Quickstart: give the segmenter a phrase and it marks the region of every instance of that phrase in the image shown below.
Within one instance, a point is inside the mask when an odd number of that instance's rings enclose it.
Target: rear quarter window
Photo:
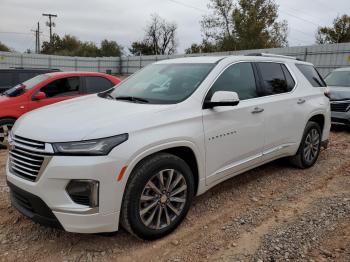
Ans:
[[[306,78],[313,87],[325,87],[327,86],[325,82],[321,76],[315,68],[311,65],[300,64],[296,64],[296,66],[300,71]]]

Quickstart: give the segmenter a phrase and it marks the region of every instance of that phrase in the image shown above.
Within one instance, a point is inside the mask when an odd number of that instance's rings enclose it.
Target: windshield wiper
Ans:
[[[145,99],[137,97],[131,96],[121,96],[114,98],[117,100],[122,100],[135,102],[142,103],[149,103],[149,101]]]

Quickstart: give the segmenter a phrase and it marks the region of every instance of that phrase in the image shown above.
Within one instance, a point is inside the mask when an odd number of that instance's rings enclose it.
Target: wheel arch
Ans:
[[[146,158],[159,153],[167,153],[172,154],[180,158],[186,162],[191,169],[194,177],[195,189],[195,196],[197,193],[199,188],[200,182],[203,177],[204,172],[202,164],[203,160],[201,159],[200,152],[197,148],[192,142],[186,141],[180,142],[174,142],[160,145],[156,146],[144,151],[136,156],[127,166],[127,170],[125,174],[124,180],[125,188],[127,184],[133,171],[137,166],[142,161]]]
[[[310,122],[311,121],[316,123],[320,126],[322,133],[325,125],[325,118],[324,114],[319,113],[317,114],[316,114],[309,118],[310,119],[306,122]]]

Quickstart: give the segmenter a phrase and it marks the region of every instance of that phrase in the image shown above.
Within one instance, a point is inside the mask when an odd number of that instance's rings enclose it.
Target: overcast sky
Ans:
[[[157,13],[164,18],[177,23],[178,27],[178,33],[177,37],[179,42],[178,53],[181,53],[194,42],[201,42],[200,22],[203,15],[209,12],[207,8],[208,0],[128,0],[124,1],[118,0],[37,0],[0,0],[0,41],[17,51],[22,52],[29,48],[33,50],[35,45],[35,38],[31,30],[35,29],[37,21],[39,21],[43,32],[41,40],[48,40],[49,30],[45,25],[47,18],[42,17],[42,13],[53,13],[59,16],[55,19],[56,27],[53,31],[60,35],[71,34],[84,41],[92,41],[98,44],[104,39],[114,40],[126,48],[134,41],[141,40],[143,36],[143,31],[152,13]],[[336,16],[345,13],[350,14],[350,0],[275,0],[279,5],[280,19],[288,20],[289,28],[289,45],[294,46],[314,44],[315,40],[315,33],[318,26],[330,25]]]

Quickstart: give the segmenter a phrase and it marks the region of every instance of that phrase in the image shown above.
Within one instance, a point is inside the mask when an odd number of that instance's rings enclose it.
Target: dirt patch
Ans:
[[[350,144],[350,132],[338,130],[331,133],[331,143],[329,149],[322,151],[319,161],[313,168],[306,170],[295,169],[283,161],[277,161],[253,170],[222,183],[203,195],[195,199],[194,204],[183,224],[172,235],[157,241],[147,242],[136,239],[123,231],[111,236],[74,234],[39,226],[21,215],[10,205],[4,172],[6,153],[0,151],[0,254],[1,261],[15,261],[19,259],[26,261],[38,260],[43,261],[108,261],[112,260],[125,261],[276,261],[294,260],[335,261],[350,261]]]

